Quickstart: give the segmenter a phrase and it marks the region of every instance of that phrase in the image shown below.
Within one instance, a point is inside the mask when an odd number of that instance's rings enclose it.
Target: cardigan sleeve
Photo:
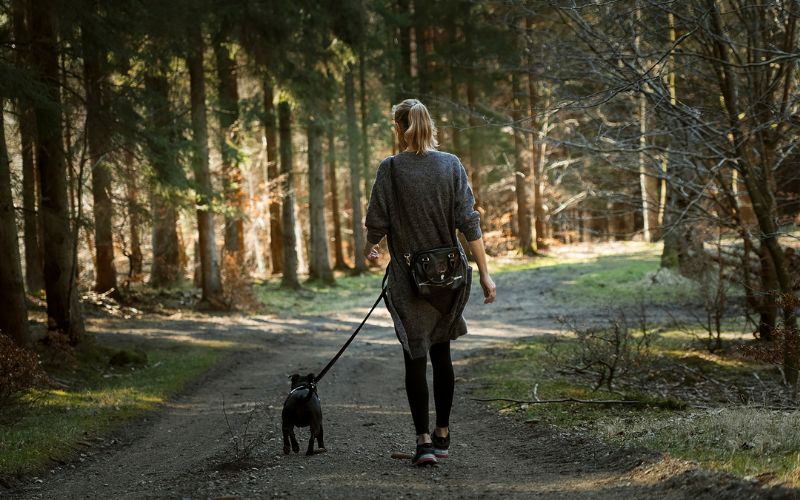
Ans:
[[[482,233],[480,225],[480,213],[474,208],[475,202],[475,198],[469,183],[465,169],[459,160],[457,160],[457,174],[455,186],[455,208],[456,226],[468,241],[473,241],[482,237]]]
[[[373,244],[378,244],[389,231],[391,227],[388,206],[388,195],[387,176],[388,163],[385,159],[379,166],[374,184],[373,184],[366,215],[365,223],[367,230],[367,240]]]

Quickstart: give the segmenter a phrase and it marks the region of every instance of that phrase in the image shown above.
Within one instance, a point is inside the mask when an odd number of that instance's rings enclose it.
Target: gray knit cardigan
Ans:
[[[457,157],[448,153],[434,151],[423,155],[410,152],[401,152],[394,157],[394,175],[389,178],[390,158],[382,160],[373,187],[366,216],[367,238],[370,243],[377,244],[387,235],[391,260],[389,265],[386,304],[393,320],[398,340],[412,358],[424,357],[432,344],[454,339],[467,333],[467,326],[462,314],[470,293],[471,270],[468,266],[467,285],[458,292],[449,311],[443,314],[427,300],[417,297],[412,288],[409,268],[403,254],[456,244],[460,247],[454,229],[461,231],[469,242],[481,238],[480,215],[474,208],[475,200],[464,168]]]

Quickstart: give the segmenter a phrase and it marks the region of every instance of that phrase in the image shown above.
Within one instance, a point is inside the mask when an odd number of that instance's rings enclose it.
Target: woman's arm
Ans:
[[[376,261],[379,257],[380,253],[379,246],[380,241],[388,234],[391,224],[388,211],[388,202],[385,184],[385,171],[388,167],[388,158],[380,164],[374,181],[365,219],[365,224],[367,231],[365,245],[362,251],[365,258],[371,261]]]
[[[468,241],[468,245],[471,253],[479,270],[480,276],[480,283],[483,290],[485,299],[483,303],[488,304],[494,302],[496,297],[496,286],[489,273],[486,259],[486,255],[482,236],[472,241]]]

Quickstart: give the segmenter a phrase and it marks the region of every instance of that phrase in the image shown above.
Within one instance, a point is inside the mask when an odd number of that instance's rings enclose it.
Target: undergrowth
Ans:
[[[510,398],[522,401],[567,398],[605,400],[641,400],[641,405],[594,405],[575,403],[551,404],[534,404],[495,402],[494,407],[501,412],[517,412],[530,423],[552,425],[570,431],[593,435],[609,441],[643,446],[744,476],[758,476],[793,485],[800,485],[800,412],[790,409],[771,409],[785,392],[777,368],[741,358],[734,339],[726,338],[731,349],[718,353],[708,353],[695,336],[686,331],[671,330],[661,333],[650,345],[650,367],[644,372],[621,381],[613,392],[605,388],[591,389],[596,384],[594,376],[563,369],[551,351],[560,349],[562,358],[575,351],[577,340],[571,336],[563,336],[555,343],[541,337],[521,341],[477,359],[475,380],[479,386],[473,396],[481,398]]]

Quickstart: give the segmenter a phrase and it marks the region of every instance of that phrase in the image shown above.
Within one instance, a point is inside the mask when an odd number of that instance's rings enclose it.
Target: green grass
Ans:
[[[315,282],[304,282],[302,290],[298,291],[282,288],[278,279],[272,279],[259,283],[256,287],[257,295],[266,312],[278,315],[289,315],[320,314],[362,306],[369,306],[377,298],[380,291],[383,273],[371,273],[357,276],[338,276],[334,287]]]
[[[616,304],[633,304],[641,300],[647,303],[661,303],[698,296],[698,289],[695,283],[687,279],[671,274],[665,283],[651,279],[660,269],[660,257],[654,250],[625,255],[601,256],[591,261],[579,265],[578,274],[575,278],[565,280],[563,291],[564,298],[573,302],[592,303],[600,303],[612,300]]]
[[[63,460],[79,450],[76,443],[110,430],[130,419],[154,408],[219,361],[226,351],[218,347],[178,344],[146,351],[148,359],[145,365],[112,369],[107,362],[113,351],[96,346],[80,352],[78,369],[70,373],[59,374],[59,379],[67,382],[69,388],[43,391],[32,395],[32,408],[22,420],[6,427],[0,427],[0,476],[40,470],[52,460]]]
[[[551,300],[579,305],[613,304],[617,306],[635,305],[640,302],[656,304],[689,299],[699,300],[700,289],[695,282],[665,270],[660,271],[661,245],[638,243],[619,244],[618,253],[592,256],[578,255],[543,256],[531,258],[499,259],[490,266],[495,274],[504,282],[542,279],[542,277],[555,282],[554,291],[548,296]]]
[[[621,392],[591,391],[592,379],[564,373],[545,347],[552,341],[538,337],[522,341],[477,359],[475,378],[479,388],[473,395],[480,398],[507,398],[531,401],[535,389],[540,400],[572,397],[580,399],[633,399],[646,403],[640,406],[588,405],[580,403],[513,405],[503,402],[491,403],[500,412],[518,412],[527,420],[597,436],[610,442],[648,447],[677,457],[700,462],[709,467],[744,476],[771,474],[776,481],[798,486],[800,482],[800,412],[776,411],[748,406],[732,407],[724,403],[711,410],[687,407],[680,400],[662,398],[634,391]],[[777,382],[777,375],[772,368],[729,356],[710,354],[701,349],[692,333],[677,331],[661,333],[651,346],[651,358],[661,367],[681,363],[721,381],[753,383],[753,373],[758,373],[761,380]],[[555,352],[565,354],[577,344],[574,338],[565,336],[555,343]],[[678,377],[675,382],[687,385],[694,382]]]
[[[604,423],[606,436],[612,440],[630,442],[667,452],[675,456],[703,462],[709,466],[743,476],[754,476],[762,474],[774,474],[778,480],[798,485],[800,477],[800,413],[777,411],[752,407],[740,407],[694,412],[678,417],[658,421],[647,415],[624,419],[612,419]]]
[[[490,269],[493,275],[497,275],[542,268],[558,266],[559,264],[573,263],[577,261],[573,259],[566,259],[543,255],[543,256],[519,258],[511,260],[504,260],[490,261]]]

